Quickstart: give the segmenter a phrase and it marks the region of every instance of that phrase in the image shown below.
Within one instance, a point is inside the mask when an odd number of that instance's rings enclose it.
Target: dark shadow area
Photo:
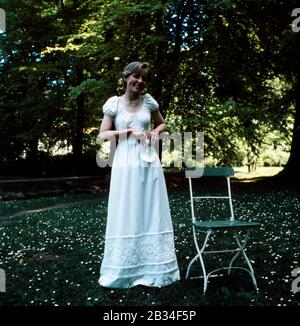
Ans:
[[[69,194],[96,193],[108,192],[110,179],[110,168],[102,169],[98,168],[98,174],[93,175],[88,168],[83,168],[81,174],[73,177],[67,174],[63,177],[58,174],[51,176],[36,178],[22,175],[22,177],[17,175],[6,177],[1,177],[0,182],[0,200],[23,199],[54,196]],[[248,179],[232,179],[232,185],[233,199],[235,193],[240,192],[262,194],[268,191],[280,191],[285,190],[300,191],[300,184],[291,180],[276,176],[273,177],[264,177]],[[185,177],[184,173],[165,173],[166,184],[169,189],[178,190],[184,190],[188,191],[188,181]],[[208,191],[216,186],[226,189],[226,183],[218,178],[210,178],[202,177],[194,182],[196,189],[203,191]],[[83,171],[86,172],[84,176]]]
[[[1,178],[13,178],[10,176],[23,177],[59,177],[95,175],[96,176],[105,174],[110,168],[99,168],[96,162],[96,157],[95,153],[88,153],[81,156],[80,159],[76,159],[71,155],[59,155],[52,157],[41,156],[38,160],[18,159],[14,161],[4,162],[0,163]]]

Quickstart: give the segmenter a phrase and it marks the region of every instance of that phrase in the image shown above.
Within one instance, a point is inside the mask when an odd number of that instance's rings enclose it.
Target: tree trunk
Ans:
[[[73,154],[76,159],[80,158],[82,154],[83,146],[83,138],[84,118],[84,98],[82,94],[77,97],[76,102],[77,111],[76,114],[76,118],[75,133],[73,145]]]
[[[296,102],[296,108],[292,140],[290,155],[289,159],[283,171],[278,175],[291,181],[300,182],[300,169],[299,171],[300,163],[300,72],[298,72],[296,90],[295,88]]]
[[[299,53],[300,49],[300,33],[298,33],[296,37],[297,56],[296,58],[297,62],[296,65],[296,69],[297,77],[295,90],[296,108],[295,116],[291,146],[290,155],[289,159],[284,169],[278,176],[279,177],[285,179],[290,183],[299,184],[300,180],[300,172],[299,168],[300,164],[300,57]]]
[[[178,69],[181,57],[182,35],[183,22],[187,14],[188,1],[182,0],[178,6],[176,23],[175,28],[175,41],[174,48],[169,59],[170,64],[167,73],[167,79],[165,84],[166,92],[164,93],[164,97],[162,101],[162,110],[163,112],[168,110],[170,102],[172,98],[173,90],[174,86],[174,82],[177,78]]]
[[[153,84],[154,84],[155,87],[151,90],[152,94],[154,97],[158,102],[160,104],[162,100],[162,96],[163,80],[165,78],[164,73],[160,68],[164,59],[164,54],[166,50],[166,49],[161,46],[161,44],[159,44],[156,51],[155,66],[155,70],[156,68],[157,75]],[[156,16],[156,20],[155,22],[157,33],[160,35],[164,35],[164,27],[165,27],[162,22],[163,20],[163,9],[162,9],[160,10],[159,10]],[[160,107],[160,110],[163,116],[165,115],[164,108]]]
[[[27,154],[27,159],[36,162],[38,159],[38,139],[34,139],[30,141],[29,142],[29,148]]]
[[[85,109],[84,100],[84,96],[85,95],[81,94],[77,97],[76,102],[76,116],[74,132],[73,143],[73,153],[74,159],[80,159],[82,155],[83,145],[83,139],[84,117],[84,113]],[[76,80],[76,84],[79,85],[83,80],[83,73],[82,68],[75,68]]]

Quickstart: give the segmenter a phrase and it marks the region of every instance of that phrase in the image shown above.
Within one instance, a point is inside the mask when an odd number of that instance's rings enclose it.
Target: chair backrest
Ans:
[[[193,222],[196,221],[194,206],[194,201],[201,199],[223,199],[221,200],[227,199],[228,201],[230,212],[230,216],[229,218],[232,222],[234,219],[234,213],[232,199],[231,190],[230,177],[234,175],[234,170],[230,167],[223,167],[217,168],[206,167],[194,169],[188,168],[185,171],[185,175],[187,179],[188,177],[189,183],[190,197],[192,218]],[[202,176],[209,177],[215,177],[226,178],[227,186],[227,194],[223,196],[194,196],[193,194],[192,179],[198,178]]]

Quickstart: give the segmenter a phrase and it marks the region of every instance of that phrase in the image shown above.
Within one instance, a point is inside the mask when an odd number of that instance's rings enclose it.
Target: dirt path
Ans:
[[[42,178],[22,178],[4,179],[0,179],[0,184],[20,183],[33,182],[40,182],[59,181],[78,180],[93,179],[96,177],[94,176],[73,176],[71,177],[62,177]]]
[[[99,198],[96,198],[92,199],[85,199],[78,201],[80,200],[75,200],[68,202],[64,202],[51,205],[42,207],[38,207],[29,209],[25,209],[14,212],[9,214],[1,215],[0,216],[0,220],[3,219],[12,218],[22,216],[28,214],[46,211],[61,208],[65,208],[72,207],[78,205],[91,203],[95,203],[99,202]]]
[[[99,193],[108,191],[109,180],[109,176],[76,176],[74,177],[39,178],[20,178],[0,179],[0,200],[4,201],[18,199],[26,199],[42,197],[57,196],[68,194],[98,193]]]

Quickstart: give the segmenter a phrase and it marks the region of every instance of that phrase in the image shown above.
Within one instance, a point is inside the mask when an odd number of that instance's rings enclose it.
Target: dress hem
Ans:
[[[120,288],[118,289],[125,288],[132,288],[139,285],[150,287],[154,287],[161,288],[167,286],[180,280],[179,272],[178,271],[178,275],[174,277],[167,280],[161,282],[153,280],[154,281],[145,280],[141,279],[133,280],[128,279],[126,282],[124,280],[124,284],[120,284],[120,279],[113,280],[109,282],[102,281],[100,276],[100,278],[98,282],[100,286],[107,288]],[[133,276],[131,279],[134,278]]]

